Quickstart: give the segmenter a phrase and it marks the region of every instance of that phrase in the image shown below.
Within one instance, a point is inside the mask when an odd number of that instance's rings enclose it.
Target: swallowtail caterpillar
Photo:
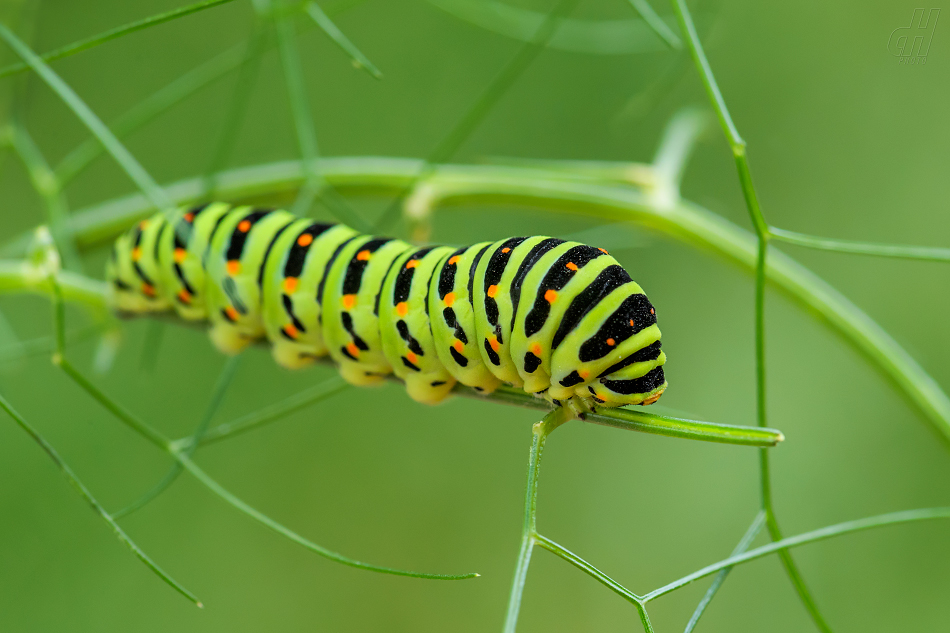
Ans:
[[[328,354],[346,380],[355,385],[375,384],[391,373],[405,382],[409,396],[422,403],[436,403],[446,398],[456,382],[488,394],[505,382],[581,414],[595,408],[654,403],[667,386],[662,366],[665,362],[653,305],[625,270],[603,249],[543,236],[521,237],[457,248],[442,246],[416,247],[400,240],[359,234],[347,226],[298,218],[285,211],[216,203],[156,215],[140,223],[116,241],[106,271],[116,311],[135,314],[174,310],[183,320],[210,320],[210,337],[220,351],[231,354],[266,336],[277,364],[296,369]]]

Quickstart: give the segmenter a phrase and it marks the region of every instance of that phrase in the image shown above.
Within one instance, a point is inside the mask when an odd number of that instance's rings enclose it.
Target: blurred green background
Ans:
[[[396,384],[373,390],[350,390],[272,426],[202,450],[196,459],[213,477],[260,510],[328,548],[379,564],[444,573],[481,572],[479,580],[440,582],[381,576],[328,563],[237,513],[186,476],[123,524],[145,551],[206,603],[199,612],[138,563],[72,490],[34,443],[8,420],[0,420],[0,627],[4,631],[499,631],[520,539],[526,458],[537,413],[459,398],[435,408],[414,404]],[[786,229],[851,239],[947,246],[950,29],[938,23],[926,66],[901,67],[885,46],[891,31],[910,22],[913,2],[690,3],[721,88],[749,148],[754,178],[769,222]],[[788,437],[772,454],[775,504],[786,535],[882,512],[949,503],[950,456],[919,416],[863,358],[800,308],[771,293],[767,305],[770,424]],[[640,594],[728,555],[758,509],[757,452],[749,448],[683,441],[572,422],[549,441],[541,482],[539,528]],[[359,71],[319,30],[298,19],[304,73],[323,155],[426,156],[516,51],[521,42],[465,22],[422,0],[349,1],[333,19],[385,74],[380,82]],[[655,45],[652,51],[608,56],[547,49],[485,119],[455,158],[463,163],[494,156],[648,161],[671,114],[688,105],[707,106],[697,75],[683,57]],[[670,386],[661,404],[704,420],[754,425],[752,284],[749,274],[684,245],[631,228],[612,249],[659,309]],[[884,528],[807,546],[794,553],[819,604],[835,631],[944,629],[950,545],[945,521]],[[124,506],[158,482],[169,461],[122,426],[40,356],[3,363],[1,391],[48,438],[109,510]],[[103,120],[111,120],[181,74],[248,36],[256,19],[251,3],[241,0],[114,41],[53,65]],[[885,328],[946,388],[950,387],[949,267],[781,248],[833,283]],[[71,357],[110,394],[174,437],[193,430],[224,361],[201,332],[167,326],[154,371],[142,370],[147,320],[125,322],[122,349],[109,374],[93,375],[94,340],[75,344]],[[575,569],[538,549],[529,573],[519,631],[627,631],[639,629],[635,609]],[[233,74],[181,103],[127,139],[127,146],[160,183],[204,173],[233,88]],[[776,557],[737,567],[699,624],[700,631],[814,630]],[[18,33],[40,52],[176,6],[181,0],[58,2],[28,3]],[[230,164],[249,165],[296,157],[298,150],[278,56],[268,50]],[[526,233],[566,235],[592,226],[577,216],[493,207],[466,207],[437,214],[432,239],[460,243]],[[731,155],[717,128],[700,145],[685,175],[683,196],[748,227]],[[246,352],[217,422],[273,402],[332,374],[327,367],[292,373],[277,368],[263,348]],[[52,164],[89,134],[44,84],[30,76],[16,96],[25,124]],[[44,221],[45,211],[18,160],[0,153],[0,236],[4,241]],[[72,210],[125,194],[134,187],[113,161],[102,157],[65,192]],[[1,297],[0,310],[23,340],[50,332],[48,303],[40,298]],[[709,580],[652,602],[650,613],[657,631],[681,631]],[[631,19],[633,9],[623,0],[587,0],[573,14],[580,19]],[[85,257],[88,272],[100,277],[103,251]],[[504,0],[510,5],[547,11],[551,2]],[[360,210],[376,215],[386,201],[359,200]],[[0,90],[12,91],[17,80],[5,78]]]

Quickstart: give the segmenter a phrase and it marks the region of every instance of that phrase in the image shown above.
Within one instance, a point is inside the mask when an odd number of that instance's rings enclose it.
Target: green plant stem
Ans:
[[[542,452],[546,438],[559,426],[568,421],[568,414],[563,407],[547,413],[542,420],[534,425],[528,467],[521,545],[517,561],[503,630],[507,633],[515,633],[525,582],[533,548],[537,541],[536,519],[538,487]]]
[[[768,247],[770,234],[753,185],[747,157],[747,148],[732,119],[703,49],[688,9],[684,0],[671,0],[672,4],[692,57],[734,156],[739,179],[748,212],[756,234],[757,242],[757,255],[755,271],[755,337],[757,404],[757,419],[760,427],[767,426],[765,327],[765,288]],[[830,633],[830,629],[819,610],[788,550],[781,550],[780,557],[783,565],[803,604],[819,630]],[[762,508],[765,514],[765,521],[773,541],[781,541],[782,535],[774,510],[770,487],[769,454],[763,448],[760,452],[760,480]]]
[[[53,446],[13,408],[1,394],[0,396],[0,406],[14,421],[23,430],[42,448],[71,484],[91,508],[97,514],[110,526],[117,538],[131,550],[133,554],[153,572],[166,583],[197,606],[203,609],[203,605],[195,595],[170,576],[149,557],[125,532],[108,513],[60,456]]]
[[[720,424],[671,417],[651,413],[648,407],[599,409],[584,416],[584,421],[610,427],[678,438],[748,446],[772,447],[783,441],[785,437],[779,430]],[[519,389],[503,386],[488,396],[458,385],[453,392],[477,399],[488,400],[530,408],[545,410],[550,409],[550,404]]]
[[[156,208],[163,209],[171,206],[171,202],[164,192],[125,147],[68,85],[40,58],[5,26],[0,23],[0,36],[49,86],[99,140],[105,148]]]
[[[639,605],[642,599],[581,557],[541,534],[535,534],[536,544],[568,562],[593,578],[632,604]]]
[[[809,248],[845,253],[904,259],[943,262],[950,262],[950,248],[930,247],[907,245],[895,245],[823,238],[785,230],[770,226],[768,230],[772,239]]]
[[[82,306],[90,313],[94,320],[103,325],[112,325],[113,318],[105,296],[105,287],[103,283],[69,271],[60,271],[59,276],[59,284],[65,300]],[[25,293],[50,296],[54,290],[49,279],[37,273],[36,269],[24,261],[0,260],[0,293]]]
[[[227,360],[218,378],[208,405],[198,425],[192,435],[187,438],[187,442],[182,442],[182,448],[178,448],[178,442],[170,443],[173,450],[187,457],[191,457],[199,444],[215,414],[219,409],[225,394],[234,376],[241,356],[234,356]],[[140,509],[156,498],[174,482],[182,470],[181,462],[176,460],[156,486],[148,491],[129,505],[113,514],[114,518],[119,519]]]
[[[189,5],[117,27],[87,38],[42,54],[41,59],[45,62],[58,60],[97,46],[125,35],[226,3],[233,0],[207,0]],[[31,64],[20,62],[0,69],[0,78],[23,72],[31,68]]]
[[[903,511],[879,515],[836,524],[780,540],[744,553],[735,555],[708,566],[661,587],[643,596],[644,602],[648,602],[682,587],[694,581],[728,568],[784,550],[850,533],[885,526],[918,521],[941,519],[950,519],[950,507],[936,507]]]
[[[733,567],[729,566],[719,570],[694,612],[686,626],[684,633],[691,633],[710,602],[718,591]],[[765,511],[759,511],[752,523],[730,556],[736,556],[747,551],[752,542],[761,530],[765,522]]]

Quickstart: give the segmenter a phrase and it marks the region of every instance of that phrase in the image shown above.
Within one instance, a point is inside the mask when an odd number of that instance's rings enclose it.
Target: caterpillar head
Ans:
[[[630,404],[647,405],[657,401],[667,386],[663,368],[667,355],[662,351],[655,309],[637,284],[631,281],[627,281],[599,299],[570,334],[565,337],[555,356],[557,362],[552,366],[551,397],[559,399],[573,398],[582,400],[588,407],[617,407]]]

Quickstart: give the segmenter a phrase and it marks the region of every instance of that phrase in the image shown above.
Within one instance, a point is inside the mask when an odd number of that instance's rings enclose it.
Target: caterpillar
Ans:
[[[517,237],[463,247],[431,246],[416,247],[400,240],[360,234],[347,226],[297,218],[288,211],[215,203],[158,214],[142,221],[116,240],[105,268],[114,310],[126,315],[174,310],[184,320],[209,320],[211,341],[224,353],[235,354],[254,341],[267,337],[277,364],[296,369],[329,354],[345,380],[357,386],[378,383],[391,373],[403,381],[412,399],[429,404],[444,400],[457,382],[487,394],[506,383],[582,414],[595,408],[655,403],[667,386],[655,310],[641,288],[606,250],[545,236]]]

